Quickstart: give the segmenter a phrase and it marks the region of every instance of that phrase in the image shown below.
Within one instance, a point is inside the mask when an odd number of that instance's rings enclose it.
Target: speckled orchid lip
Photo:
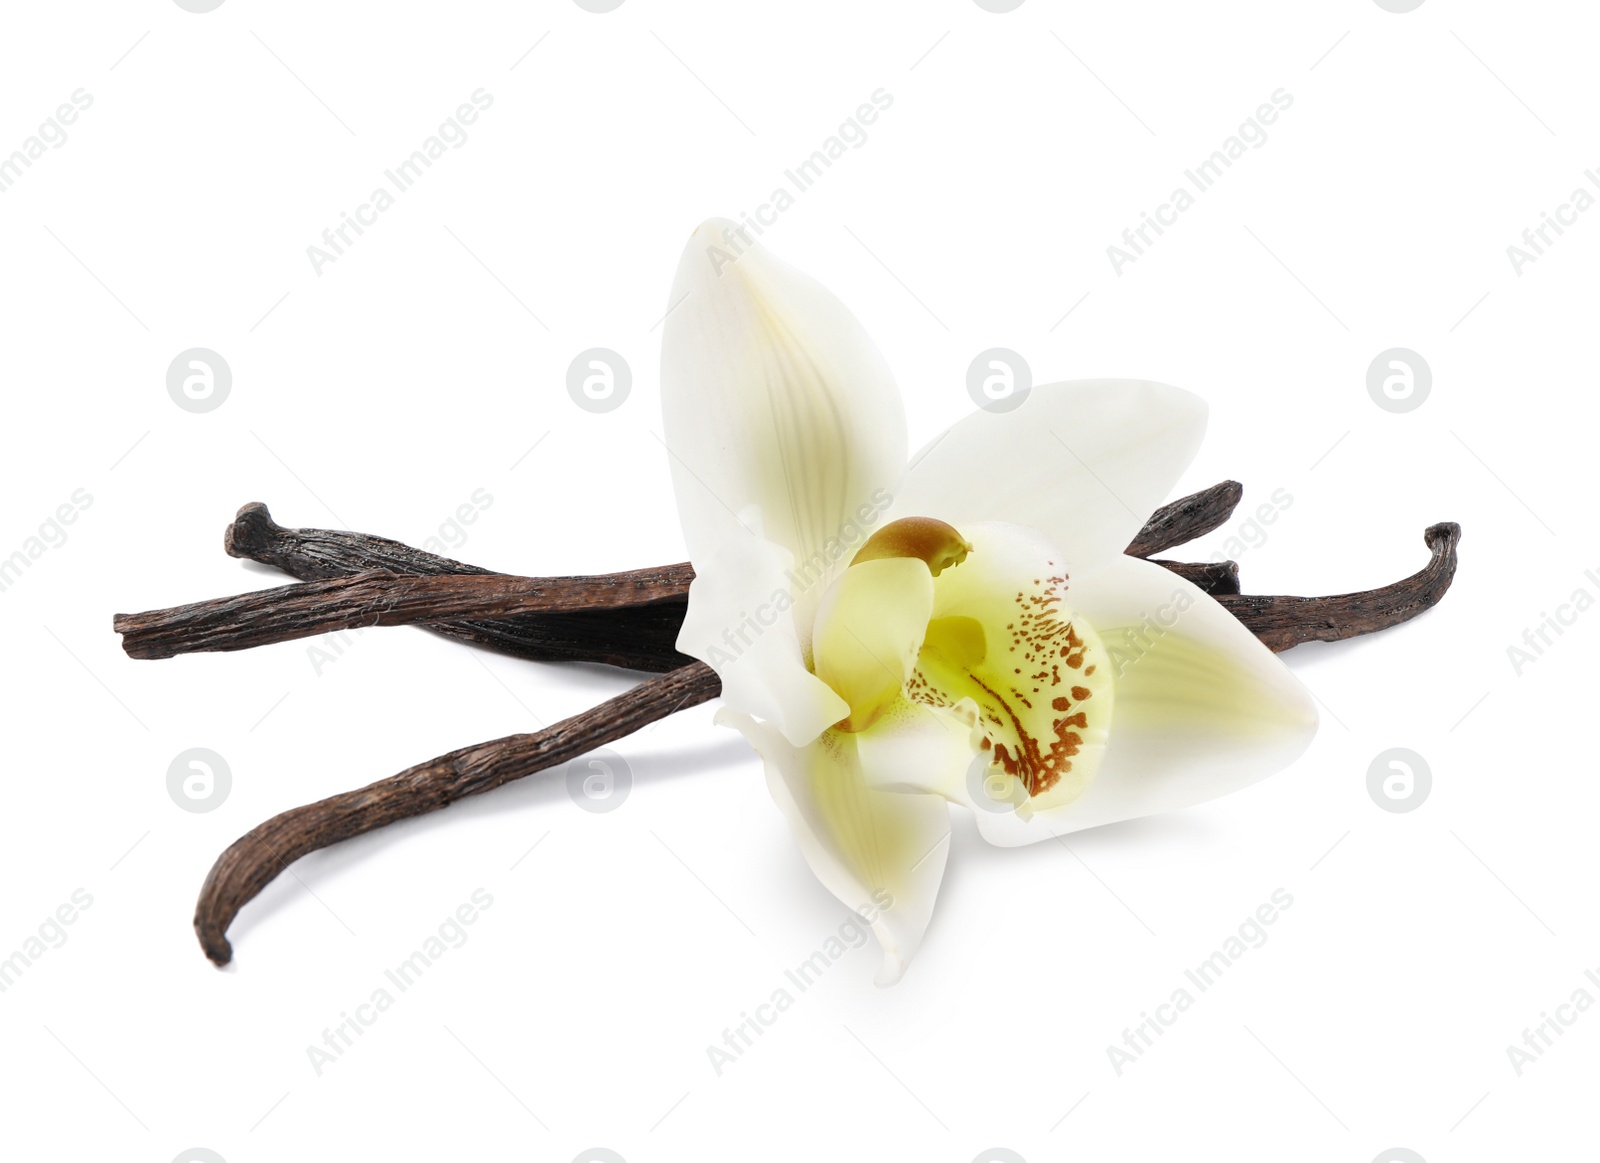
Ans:
[[[1108,656],[1090,622],[1071,610],[1066,567],[1025,530],[989,522],[975,526],[972,541],[947,524],[930,518],[902,518],[876,533],[822,601],[813,638],[815,672],[850,705],[850,714],[832,728],[857,734],[914,714],[954,716],[968,726],[974,754],[987,760],[983,780],[990,796],[1013,801],[1022,815],[1074,800],[1093,778],[1109,737],[1114,695]]]

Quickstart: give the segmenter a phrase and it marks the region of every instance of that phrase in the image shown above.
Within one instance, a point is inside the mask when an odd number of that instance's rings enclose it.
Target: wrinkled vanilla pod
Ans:
[[[1239,482],[1228,480],[1176,500],[1156,510],[1124,552],[1130,556],[1148,558],[1155,554],[1196,539],[1218,528],[1228,520],[1242,498],[1243,487]]]
[[[133,658],[156,659],[196,651],[232,651],[346,629],[417,624],[469,616],[492,619],[519,613],[637,608],[669,600],[682,607],[692,573],[686,565],[591,576],[529,578],[493,573],[455,574],[425,577],[373,572],[295,584],[161,610],[114,617],[113,628],[123,636],[124,650]]]
[[[1403,623],[1435,605],[1449,588],[1456,570],[1461,529],[1458,523],[1444,522],[1428,527],[1423,537],[1432,554],[1429,563],[1413,575],[1392,584],[1372,590],[1322,597],[1247,595],[1216,595],[1216,599],[1272,651],[1281,652],[1308,641],[1335,641],[1367,634]]]
[[[603,617],[584,610],[515,615],[492,619],[466,619],[429,623],[426,628],[434,633],[516,657],[538,661],[585,661],[650,672],[665,672],[695,661],[676,650],[675,642],[686,608],[686,595],[676,602],[664,601],[634,608],[608,610]],[[423,551],[393,540],[367,534],[308,528],[287,528],[274,523],[264,503],[245,504],[224,532],[224,548],[229,555],[273,566],[300,580],[317,580],[376,570],[408,575],[485,574],[491,571]]]
[[[196,907],[194,925],[205,956],[221,967],[233,957],[225,932],[240,909],[262,891],[290,863],[311,852],[398,821],[444,808],[460,799],[488,791],[538,771],[563,764],[686,707],[705,702],[720,693],[720,681],[710,667],[698,662],[653,678],[585,712],[534,733],[517,734],[465,747],[412,767],[376,783],[279,814],[251,830],[222,853],[206,878]]]

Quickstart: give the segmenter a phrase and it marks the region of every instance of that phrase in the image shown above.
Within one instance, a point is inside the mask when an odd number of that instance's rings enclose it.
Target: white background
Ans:
[[[227,1159],[569,1159],[600,1145],[628,1159],[969,1159],[998,1145],[1027,1158],[1367,1160],[1402,1145],[1429,1161],[1572,1157],[1590,1133],[1600,1017],[1591,1009],[1518,1077],[1505,1051],[1600,968],[1595,902],[1594,611],[1517,675],[1506,649],[1581,587],[1597,597],[1592,336],[1600,214],[1587,214],[1518,275],[1505,252],[1597,166],[1592,15],[1584,5],[1430,1],[1401,16],[1366,1],[1113,6],[1031,0],[1001,16],[965,0],[787,5],[633,0],[602,16],[563,0],[448,5],[231,1],[202,16],[163,0],[8,6],[0,43],[0,153],[16,149],[80,87],[94,104],[0,199],[6,421],[0,557],[20,548],[77,488],[93,502],[0,598],[7,667],[0,957],[82,888],[94,903],[0,998],[0,1155],[166,1161],[198,1145]],[[1382,636],[1285,656],[1326,709],[1319,739],[1291,770],[1221,803],[1022,850],[988,849],[960,819],[936,920],[902,984],[874,989],[875,947],[852,950],[719,1077],[706,1052],[845,919],[802,864],[744,743],[697,707],[619,744],[635,783],[616,812],[579,811],[558,777],[537,778],[302,860],[237,919],[229,971],[202,958],[189,925],[195,894],[215,854],[263,818],[459,746],[558,720],[636,681],[623,671],[519,663],[409,630],[369,630],[318,669],[304,643],[143,663],[122,655],[110,615],[277,584],[281,576],[224,556],[218,538],[237,505],[262,499],[285,524],[348,527],[422,543],[478,488],[494,498],[452,554],[513,573],[597,572],[681,559],[657,408],[658,324],[681,245],[701,218],[751,212],[877,88],[894,104],[766,237],[851,304],[897,369],[917,446],[968,410],[966,364],[992,345],[1023,352],[1039,381],[1107,375],[1159,378],[1208,397],[1212,429],[1183,491],[1231,476],[1246,482],[1246,507],[1186,556],[1211,557],[1276,488],[1294,501],[1238,560],[1248,592],[1330,593],[1388,582],[1422,565],[1424,526],[1451,518],[1465,527],[1460,580],[1437,611]],[[494,98],[469,135],[320,276],[305,251],[480,87]],[[1281,87],[1293,106],[1140,260],[1116,274],[1105,250]],[[1106,1052],[1279,887],[1295,902],[1252,950],[1119,1077]],[[319,1076],[306,1053],[478,888],[494,902],[443,959]],[[623,353],[635,387],[615,413],[581,412],[564,390],[568,361],[592,345]],[[1367,364],[1392,345],[1422,353],[1435,381],[1420,409],[1392,415],[1367,395]],[[221,408],[192,415],[167,396],[167,364],[194,345],[222,353],[235,381]],[[1434,787],[1416,812],[1380,811],[1365,788],[1372,757],[1400,745],[1426,757]],[[226,757],[233,791],[214,812],[180,811],[165,790],[168,763],[192,746]]]

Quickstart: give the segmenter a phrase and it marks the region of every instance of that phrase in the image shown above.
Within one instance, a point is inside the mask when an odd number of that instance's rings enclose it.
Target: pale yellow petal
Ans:
[[[784,813],[806,861],[823,885],[870,926],[883,948],[883,961],[876,980],[882,986],[898,981],[922,939],[932,914],[949,849],[949,808],[944,800],[935,796],[874,791],[864,783],[854,736],[832,729],[804,747],[793,747],[775,727],[725,709],[717,720],[740,730],[763,758],[770,792]]]
[[[934,580],[927,565],[919,559],[901,557],[871,560],[853,566],[835,580],[819,605],[813,637],[814,673],[850,706],[849,719],[842,726],[854,732],[867,728],[900,697],[903,685],[915,667],[934,602]]]

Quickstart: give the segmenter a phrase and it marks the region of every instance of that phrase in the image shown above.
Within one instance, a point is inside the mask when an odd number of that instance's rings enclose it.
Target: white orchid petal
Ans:
[[[1072,577],[1073,605],[1094,623],[1110,658],[1115,684],[1115,717],[1107,750],[1098,774],[1081,796],[1070,804],[1025,818],[1014,813],[978,813],[978,824],[985,838],[998,845],[1019,845],[1092,826],[1183,808],[1236,791],[1289,765],[1305,750],[1315,733],[1318,715],[1309,693],[1281,661],[1219,604],[1175,574],[1149,562],[1118,555],[1090,574]]]
[[[867,561],[850,567],[833,582],[819,605],[813,639],[815,674],[850,705],[850,731],[864,730],[901,697],[903,685],[915,667],[934,602],[934,580],[927,565],[919,559],[901,557]]]
[[[916,456],[894,507],[894,516],[925,514],[963,528],[963,522],[1004,521],[1033,528],[1067,555],[1074,569],[1086,569],[1105,557],[1122,552],[1152,513],[1167,497],[1197,451],[1206,427],[1207,405],[1192,393],[1152,382],[1132,380],[1090,380],[1034,387],[1021,405],[1008,412],[977,411],[955,424]]]
[[[786,572],[793,561],[787,550],[738,530],[713,556],[701,560],[690,588],[688,608],[677,642],[678,649],[713,666],[721,678],[724,703],[777,725],[796,744],[803,745],[849,714],[849,705],[806,668],[793,619],[784,601],[773,598],[786,592]]]
[[[702,579],[715,570],[732,569],[736,581],[695,586],[680,649],[711,664],[723,676],[729,705],[777,722],[796,744],[812,739],[809,706],[793,712],[780,702],[742,703],[747,692],[802,688],[816,601],[886,510],[906,464],[905,422],[899,395],[884,361],[852,313],[823,286],[775,258],[731,221],[712,220],[695,231],[681,259],[664,326],[661,379],[665,434],[678,506],[691,561]],[[766,633],[761,648],[741,651],[736,664],[704,654],[723,632],[767,612],[792,625],[793,635]],[[780,568],[764,542],[791,555]],[[733,669],[764,672],[736,678]],[[756,560],[733,562],[748,550]]]
[[[855,737],[832,729],[804,747],[794,747],[775,729],[736,711],[722,710],[716,721],[738,728],[763,758],[769,789],[784,814],[811,870],[830,892],[869,923],[884,952],[876,983],[889,986],[900,978],[921,941],[932,914],[949,849],[949,812],[945,801],[935,796],[903,795],[872,790],[863,782]]]

